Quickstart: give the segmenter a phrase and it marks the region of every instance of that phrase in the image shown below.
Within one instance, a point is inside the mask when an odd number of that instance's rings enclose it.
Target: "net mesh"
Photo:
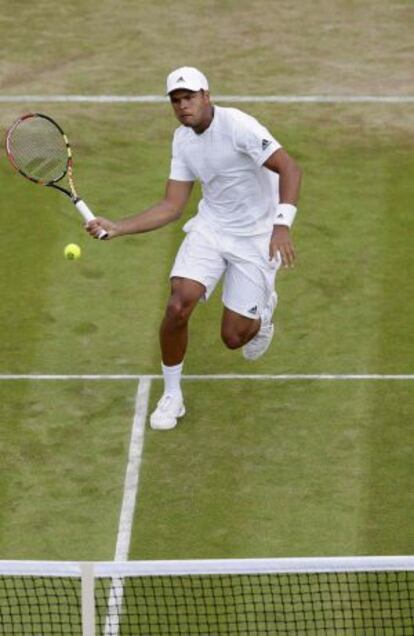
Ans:
[[[67,168],[68,156],[65,139],[60,131],[50,120],[38,115],[34,115],[25,119],[20,120],[11,130],[7,139],[8,150],[16,167],[31,179],[48,183],[56,181],[64,176]]]
[[[58,635],[82,635],[81,614],[81,584],[80,579],[69,577],[25,576],[12,576],[0,575],[0,635],[29,636]]]
[[[203,575],[126,578],[121,587],[119,579],[112,587],[112,594],[108,594],[109,581],[100,580],[96,592],[99,632],[106,636],[125,635],[175,635],[202,636],[233,635],[243,636],[262,635],[342,635],[377,636],[414,634],[414,573],[400,572],[352,572],[348,573],[231,575]]]
[[[162,562],[94,563],[94,592],[86,581],[85,567],[78,563],[0,562],[0,634],[26,636],[96,634],[100,636],[222,636],[298,635],[385,636],[414,636],[414,557],[401,557],[398,563],[380,560],[377,565],[368,562],[366,568],[361,567],[362,558],[346,568],[335,562],[326,569],[327,558],[319,569],[319,560],[274,560],[244,561]],[[82,614],[85,619],[85,607],[89,609],[96,626],[96,632],[82,626]]]

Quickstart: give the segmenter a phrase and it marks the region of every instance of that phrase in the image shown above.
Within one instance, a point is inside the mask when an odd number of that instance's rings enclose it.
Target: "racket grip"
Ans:
[[[95,219],[96,218],[84,201],[81,198],[74,202],[77,209],[83,217],[87,223]],[[102,240],[107,238],[108,234],[105,230],[101,229],[97,237]]]

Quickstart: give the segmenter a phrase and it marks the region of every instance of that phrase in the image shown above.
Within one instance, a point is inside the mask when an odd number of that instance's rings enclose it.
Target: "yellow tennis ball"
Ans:
[[[81,248],[76,244],[71,243],[66,246],[64,250],[64,255],[66,259],[71,260],[76,260],[80,258],[81,254]]]

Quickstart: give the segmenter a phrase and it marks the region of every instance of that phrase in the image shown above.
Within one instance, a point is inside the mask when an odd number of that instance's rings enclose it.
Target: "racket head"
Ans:
[[[66,136],[61,127],[49,116],[39,113],[27,113],[16,120],[6,133],[6,152],[9,160],[16,170],[25,177],[34,182],[44,185],[52,185],[62,179],[71,168],[72,161],[70,145]]]

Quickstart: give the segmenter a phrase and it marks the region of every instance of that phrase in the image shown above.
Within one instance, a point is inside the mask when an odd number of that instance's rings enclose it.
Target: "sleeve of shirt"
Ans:
[[[171,180],[182,181],[194,181],[197,179],[188,166],[183,155],[182,148],[176,132],[174,135],[172,146],[172,155],[170,173],[169,177]]]
[[[252,158],[257,165],[263,165],[266,160],[277,150],[283,146],[274,138],[268,130],[252,117],[249,116],[235,123],[234,135],[235,145],[239,151],[248,155]]]

